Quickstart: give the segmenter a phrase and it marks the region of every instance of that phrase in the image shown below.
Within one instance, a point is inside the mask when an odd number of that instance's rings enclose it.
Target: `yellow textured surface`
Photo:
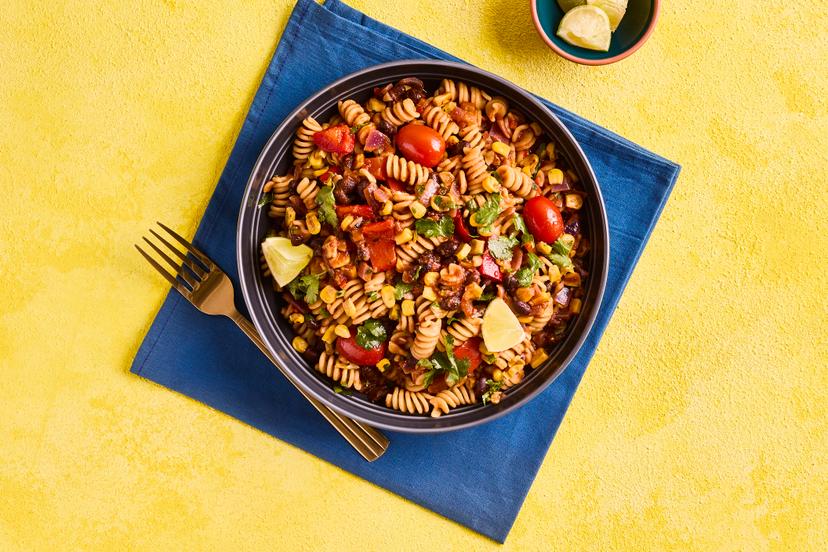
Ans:
[[[401,2],[353,0],[355,7],[496,72],[683,164],[681,178],[509,537],[505,549],[664,549],[821,550],[828,548],[828,463],[826,218],[828,15],[827,2],[735,1],[723,6],[680,0],[665,1],[659,26],[647,45],[627,61],[605,68],[582,68],[559,59],[534,35],[527,2],[510,0]],[[494,543],[206,407],[128,374],[128,365],[167,288],[145,265],[130,246],[157,218],[192,234],[291,8],[290,0],[93,2],[11,0],[0,11],[0,329],[0,549],[325,549],[497,549]]]

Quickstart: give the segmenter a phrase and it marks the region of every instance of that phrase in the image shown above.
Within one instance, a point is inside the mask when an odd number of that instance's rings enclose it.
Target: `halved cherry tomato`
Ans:
[[[350,131],[350,127],[344,124],[336,125],[315,133],[313,136],[314,143],[322,150],[328,152],[342,154],[346,154],[350,153],[354,150],[355,142],[354,136]]]
[[[479,268],[479,271],[482,276],[498,282],[502,282],[502,274],[498,265],[487,250],[482,256],[482,263]]]
[[[377,180],[386,180],[387,176],[385,167],[386,167],[386,156],[382,156],[378,157],[366,157],[364,161],[364,166]]]
[[[425,125],[407,124],[399,129],[396,135],[396,147],[405,158],[430,168],[439,163],[445,153],[445,141],[439,133],[430,127]]]
[[[336,347],[337,352],[349,361],[361,366],[367,366],[374,365],[384,358],[387,345],[384,341],[379,347],[372,349],[366,349],[357,344],[355,336],[347,338],[338,337]]]
[[[469,359],[469,364],[468,373],[471,374],[476,370],[481,363],[481,354],[479,348],[481,341],[482,341],[480,337],[472,337],[459,346],[454,349],[454,354],[457,359]]]
[[[458,211],[454,216],[453,219],[457,237],[464,242],[469,242],[472,240],[472,236],[466,227],[462,214]]]
[[[381,239],[393,241],[396,234],[394,220],[390,219],[369,224],[362,227],[362,232],[366,239],[371,240],[381,240]]]
[[[342,219],[349,215],[353,215],[355,217],[360,217],[367,220],[374,220],[374,214],[372,208],[368,205],[336,205],[335,208],[338,218]]]
[[[557,206],[550,200],[543,196],[537,196],[528,200],[524,205],[523,214],[527,227],[536,240],[545,242],[549,244],[554,243],[564,233],[564,226],[561,214]]]

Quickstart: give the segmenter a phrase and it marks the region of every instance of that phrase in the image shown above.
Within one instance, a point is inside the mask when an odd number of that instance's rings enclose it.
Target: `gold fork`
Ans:
[[[152,228],[148,231],[180,260],[180,265],[147,237],[142,238],[174,271],[173,275],[137,244],[136,248],[153,267],[165,277],[176,290],[202,312],[209,315],[224,315],[234,321],[259,349],[341,435],[369,462],[378,459],[388,447],[389,440],[376,429],[337,413],[318,401],[301,388],[294,377],[280,364],[267,348],[253,324],[237,311],[234,302],[234,292],[232,282],[226,274],[201,251],[164,224],[156,223],[189,252],[192,257],[176,248]]]

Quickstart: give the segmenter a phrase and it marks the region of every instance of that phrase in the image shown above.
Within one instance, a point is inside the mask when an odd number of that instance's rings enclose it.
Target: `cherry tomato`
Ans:
[[[481,354],[479,350],[480,343],[482,341],[480,337],[472,337],[459,346],[454,349],[454,354],[457,359],[469,359],[469,364],[468,373],[471,374],[476,370],[481,363]]]
[[[386,180],[387,176],[385,167],[386,165],[386,156],[382,156],[378,157],[366,157],[364,161],[364,166],[377,180]]]
[[[524,205],[523,214],[527,227],[536,240],[545,242],[549,244],[554,243],[563,234],[564,228],[562,217],[560,211],[552,201],[545,197],[541,196],[537,196],[528,200]]]
[[[350,153],[354,150],[355,142],[354,136],[350,131],[350,127],[344,124],[336,125],[315,133],[313,136],[314,143],[322,150],[328,152],[342,154],[346,154]]]
[[[372,349],[366,349],[357,344],[355,336],[347,338],[337,338],[336,351],[349,361],[362,366],[374,365],[384,358],[386,351],[386,344],[384,341],[379,347]]]
[[[409,124],[400,128],[396,135],[396,147],[405,158],[430,168],[439,163],[445,153],[445,142],[442,136],[432,128],[424,125]]]
[[[404,183],[403,183],[398,180],[391,178],[387,178],[386,183],[392,191],[406,191],[406,187]]]
[[[349,215],[353,215],[355,217],[360,217],[366,220],[374,220],[374,213],[372,209],[369,205],[336,205],[335,208],[338,219],[342,219]]]

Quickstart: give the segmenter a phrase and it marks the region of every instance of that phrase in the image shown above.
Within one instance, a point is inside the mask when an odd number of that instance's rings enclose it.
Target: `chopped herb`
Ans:
[[[564,234],[551,246],[553,251],[553,252],[562,255],[569,256],[570,253],[574,244],[574,236],[568,234]]]
[[[412,276],[413,280],[417,280],[423,267],[423,265],[418,265],[415,269]]]
[[[553,253],[547,256],[553,263],[562,269],[571,270],[574,266],[569,256],[565,255],[561,255],[556,253]]]
[[[374,302],[380,298],[380,296],[379,292],[374,291],[376,292],[370,292],[367,296],[368,301],[373,303]]]
[[[537,270],[540,268],[540,259],[534,254],[530,252],[526,254],[527,265],[517,271],[515,275],[519,285],[522,287],[528,287],[531,283]]]
[[[511,260],[513,255],[512,250],[518,244],[517,239],[505,236],[493,236],[488,241],[489,252],[497,259],[507,261]]]
[[[363,128],[369,124],[370,123],[363,123],[350,127],[350,134],[355,134],[361,130]]]
[[[320,281],[325,274],[325,272],[303,276],[296,278],[287,285],[287,289],[296,300],[304,300],[306,304],[311,304],[317,301]]]
[[[470,362],[468,359],[458,359],[454,356],[453,349],[454,340],[451,335],[447,335],[445,339],[445,352],[437,352],[429,359],[423,359],[418,362],[418,367],[423,367],[428,369],[425,375],[423,384],[428,387],[437,375],[444,374],[447,385],[451,386],[455,385],[458,381],[467,375]]]
[[[521,242],[524,244],[529,243],[533,243],[534,239],[533,235],[529,232],[521,215],[515,212],[514,217],[514,221],[513,223],[516,230],[520,233],[521,237]]]
[[[447,216],[443,216],[439,221],[424,219],[417,220],[415,227],[417,233],[428,238],[439,237],[448,237],[454,234],[454,224],[451,218]]]
[[[404,295],[411,291],[413,284],[407,284],[403,282],[397,282],[394,288],[395,300],[400,301]]]
[[[500,195],[491,194],[482,206],[473,213],[474,221],[478,227],[486,228],[492,224],[500,213]]]
[[[361,347],[365,349],[374,349],[380,346],[387,338],[387,334],[385,329],[380,320],[370,319],[357,329],[356,338],[356,343]]]
[[[482,396],[482,401],[484,405],[488,403],[491,399],[491,396],[502,388],[502,382],[497,382],[490,379],[486,379],[487,388],[486,392]]]
[[[273,201],[275,193],[271,192],[266,192],[268,193],[263,194],[262,198],[260,199],[258,203],[258,207],[263,207],[268,205]]]
[[[320,221],[326,223],[335,228],[337,227],[339,223],[334,206],[335,204],[335,200],[333,194],[333,187],[329,186],[320,186],[315,200],[319,208],[318,212]]]
[[[449,326],[460,319],[460,317],[456,317],[452,315],[450,316],[448,316],[446,320],[446,326]]]
[[[495,364],[497,357],[492,353],[484,353],[481,355],[483,360],[488,364]]]
[[[335,385],[334,388],[334,392],[338,394],[346,395],[347,396],[352,394],[352,390],[344,388],[339,385]]]
[[[490,301],[494,299],[497,295],[496,290],[487,290],[489,291],[484,291],[481,295],[477,300],[478,301]]]

